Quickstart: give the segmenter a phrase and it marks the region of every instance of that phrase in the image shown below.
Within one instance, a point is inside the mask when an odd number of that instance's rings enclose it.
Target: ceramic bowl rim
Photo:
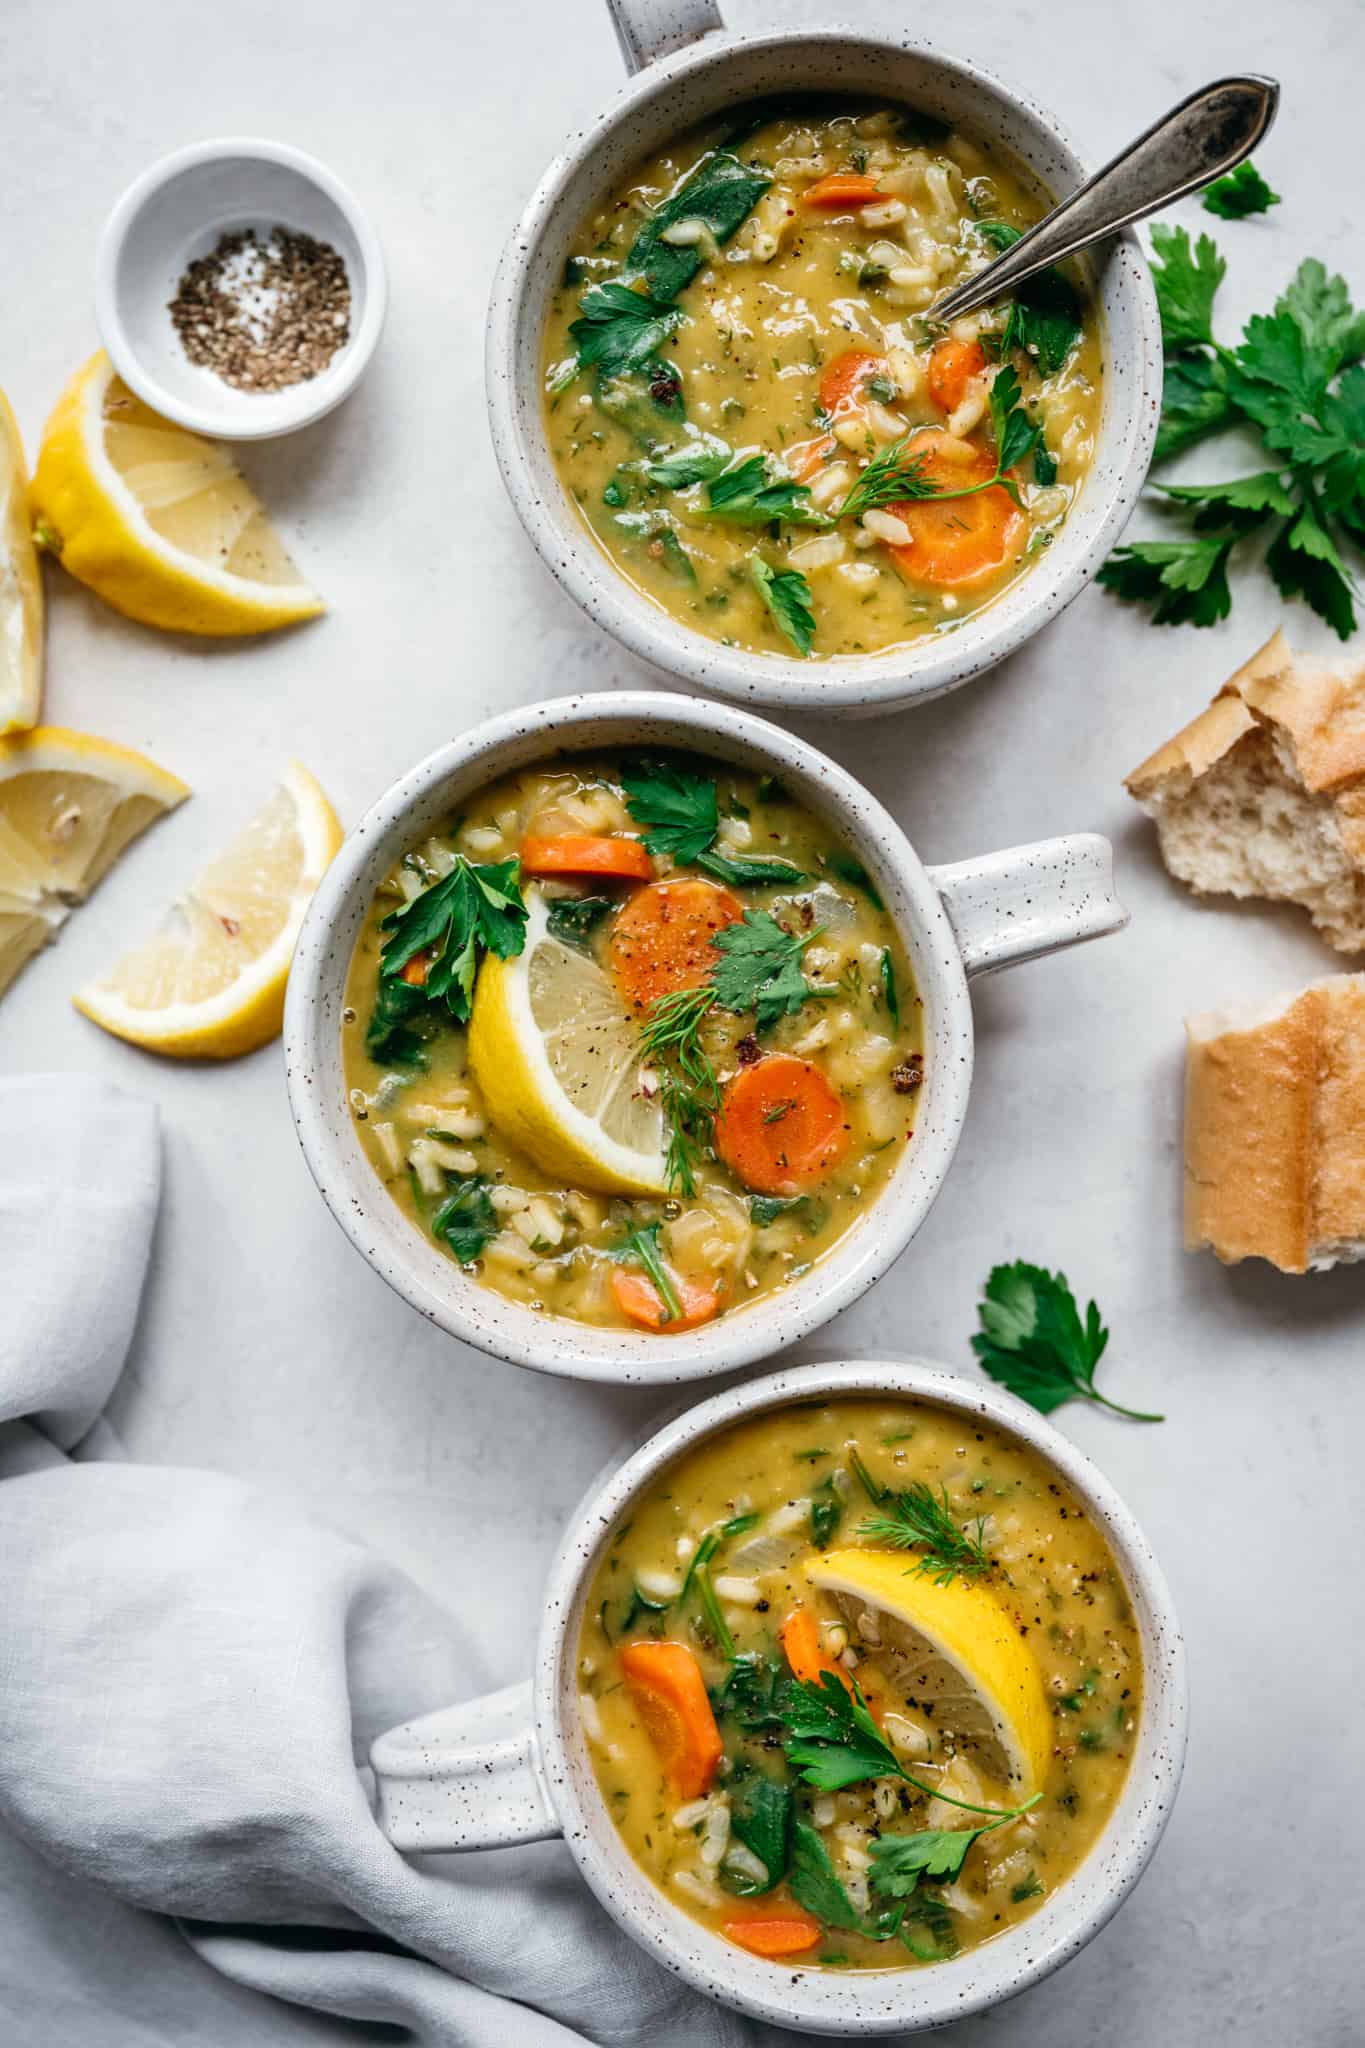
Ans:
[[[696,1988],[756,2018],[805,2030],[864,2037],[932,2028],[993,2006],[1047,1977],[1100,1932],[1137,1883],[1160,1842],[1179,1788],[1188,1740],[1188,1683],[1184,1645],[1169,1585],[1135,1516],[1095,1463],[1043,1416],[998,1386],[957,1373],[928,1358],[836,1359],[776,1371],[722,1391],[677,1413],[587,1493],[572,1517],[547,1582],[533,1686],[537,1747],[544,1789],[584,1879],[618,1923],[660,1961]],[[768,1971],[670,1905],[657,1926],[643,1925],[640,1910],[615,1887],[623,1865],[635,1869],[597,1798],[591,1766],[568,1703],[577,1689],[574,1653],[583,1595],[609,1531],[644,1486],[687,1451],[750,1415],[815,1399],[882,1395],[920,1399],[987,1421],[1018,1438],[1057,1468],[1095,1516],[1125,1576],[1144,1644],[1143,1707],[1128,1777],[1106,1829],[1079,1866],[1032,1917],[953,1961],[916,1970],[840,1974],[828,2013],[806,1991],[831,1982],[830,1973]],[[676,1923],[695,1931],[693,1952],[665,1930]],[[642,1873],[636,1874],[646,1896],[664,1897]],[[851,2000],[857,2009],[840,2024],[840,2008]]]
[[[1158,419],[1162,356],[1155,292],[1135,233],[1127,231],[1112,243],[1127,327],[1118,336],[1106,325],[1107,386],[1115,389],[1117,362],[1133,371],[1134,385],[1103,484],[1093,469],[1086,483],[1101,492],[1093,534],[1065,562],[1060,578],[1040,562],[927,658],[916,658],[908,673],[892,656],[834,657],[812,669],[786,657],[725,648],[677,622],[633,590],[574,518],[562,493],[543,493],[536,476],[532,437],[539,432],[539,390],[528,393],[517,374],[517,336],[527,316],[534,254],[559,205],[601,146],[641,108],[696,72],[720,68],[739,51],[778,55],[795,44],[829,42],[915,58],[1007,105],[1012,116],[1033,125],[1073,165],[1077,184],[1087,172],[1068,132],[1029,95],[1011,87],[989,70],[921,38],[886,35],[852,23],[819,23],[752,34],[721,29],[648,66],[615,92],[596,116],[568,139],[549,165],[503,249],[491,291],[485,362],[486,397],[495,456],[509,497],[541,560],[578,606],[660,676],[758,710],[860,715],[904,708],[954,690],[1014,652],[1078,596],[1117,540],[1138,500],[1149,467]]]
[[[714,1376],[754,1363],[809,1335],[877,1282],[899,1256],[927,1216],[950,1167],[964,1120],[972,1072],[972,1014],[961,953],[941,897],[901,827],[848,772],[801,737],[728,706],[658,691],[588,694],[520,708],[494,717],[432,752],[385,791],[348,835],[320,883],[300,930],[287,992],[284,1026],[286,1084],[297,1134],[310,1171],[332,1215],[358,1250],[400,1296],[438,1327],[502,1360],[560,1377],[663,1386]],[[535,734],[542,757],[603,726],[620,728],[622,740],[584,738],[576,750],[621,744],[630,728],[666,727],[680,746],[754,754],[799,784],[866,860],[914,963],[926,1021],[926,1073],[912,1144],[875,1201],[807,1275],[678,1341],[583,1326],[511,1303],[474,1281],[421,1239],[374,1175],[351,1130],[333,1130],[327,1108],[341,1099],[339,1037],[327,1038],[327,991],[340,991],[367,894],[395,853],[374,850],[402,838],[406,820],[431,793],[481,763],[491,780],[501,760]],[[338,930],[352,919],[338,966]],[[431,1285],[418,1268],[439,1262]]]

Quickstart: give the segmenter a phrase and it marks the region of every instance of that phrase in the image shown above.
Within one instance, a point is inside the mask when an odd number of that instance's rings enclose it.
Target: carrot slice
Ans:
[[[818,388],[819,402],[825,413],[837,417],[857,412],[866,401],[864,387],[869,378],[889,372],[886,358],[865,350],[852,349],[843,352],[831,360],[822,372]]]
[[[945,587],[962,587],[986,581],[1018,553],[1028,523],[1003,488],[997,486],[967,497],[893,502],[885,508],[910,528],[912,542],[889,548],[897,568],[910,580]],[[923,457],[925,474],[940,483],[944,490],[958,490],[992,476],[995,466],[987,451],[936,428],[926,428],[909,438],[906,453]]]
[[[714,934],[741,920],[742,906],[731,892],[699,877],[659,882],[638,891],[618,914],[611,936],[610,951],[616,978],[624,999],[637,1014],[647,1009],[659,996],[697,987],[708,978],[719,957],[710,943]]]
[[[927,376],[928,393],[933,403],[944,413],[953,413],[965,398],[969,384],[985,370],[987,359],[979,341],[962,341],[946,337],[936,344],[930,354]]]
[[[620,1653],[623,1675],[637,1710],[664,1769],[680,1798],[687,1800],[701,1796],[709,1789],[724,1749],[697,1659],[685,1645],[669,1641],[642,1641],[629,1644]]]
[[[624,880],[651,880],[654,873],[653,863],[643,843],[637,837],[566,834],[528,834],[522,845],[520,856],[523,872],[542,875],[581,874]]]
[[[841,1159],[850,1141],[843,1105],[823,1073],[813,1065],[790,1054],[772,1054],[743,1069],[727,1084],[715,1125],[715,1149],[745,1185],[761,1194],[792,1195],[822,1179]]]
[[[849,172],[833,172],[819,179],[801,194],[803,204],[813,208],[849,211],[877,201],[884,196],[880,193],[875,179],[864,174]]]
[[[785,450],[785,463],[790,474],[798,483],[808,483],[835,458],[839,445],[834,435],[823,435]]]
[[[400,973],[400,978],[409,985],[420,987],[426,983],[433,957],[429,951],[415,954],[405,964]]]
[[[821,1647],[818,1626],[809,1609],[798,1605],[790,1611],[781,1625],[779,1639],[793,1676],[805,1683],[819,1684],[822,1671],[831,1671],[852,1698],[853,1688],[849,1675],[833,1656]]]
[[[767,1958],[780,1958],[805,1952],[816,1945],[823,1937],[822,1924],[810,1916],[792,1909],[781,1912],[728,1920],[722,1923],[722,1930],[727,1939],[756,1955]]]
[[[618,1307],[627,1318],[644,1328],[654,1331],[682,1332],[699,1326],[716,1316],[720,1303],[719,1288],[683,1278],[670,1267],[666,1268],[682,1307],[682,1316],[668,1316],[665,1304],[655,1284],[646,1274],[617,1266],[611,1274],[612,1293]]]

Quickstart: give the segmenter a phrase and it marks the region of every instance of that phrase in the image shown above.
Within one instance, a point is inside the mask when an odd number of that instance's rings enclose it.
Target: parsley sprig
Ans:
[[[1273,191],[1257,169],[1248,161],[1244,161],[1231,172],[1216,180],[1204,190],[1202,201],[1205,211],[1228,220],[1237,220],[1265,212],[1280,202],[1280,196]]]
[[[1140,540],[1117,549],[1097,578],[1118,597],[1150,606],[1155,623],[1210,626],[1230,613],[1229,559],[1238,545],[1255,537],[1267,542],[1263,562],[1284,598],[1302,598],[1346,640],[1355,629],[1355,573],[1343,549],[1365,547],[1365,313],[1354,309],[1345,281],[1315,259],[1305,260],[1270,312],[1250,318],[1236,347],[1222,345],[1213,333],[1213,308],[1227,265],[1209,235],[1192,242],[1187,229],[1154,227],[1153,272],[1167,353],[1162,413],[1154,460],[1159,464],[1207,437],[1236,427],[1259,435],[1271,465],[1232,482],[1165,489],[1170,507],[1190,519],[1187,538]]]
[[[794,863],[770,856],[726,856],[713,850],[720,825],[717,784],[666,762],[642,764],[621,776],[630,816],[644,828],[643,839],[649,853],[668,855],[683,865],[693,865],[730,886],[799,886],[807,877]]]
[[[816,629],[816,620],[810,584],[804,573],[794,569],[776,569],[762,556],[756,553],[749,558],[751,580],[779,630],[804,659],[812,650]]]
[[[503,958],[516,957],[523,949],[527,912],[521,891],[519,863],[515,860],[477,866],[459,854],[451,871],[382,919],[380,929],[388,935],[381,949],[381,988],[402,976],[403,969],[420,954],[430,958],[419,992],[427,1003],[444,1004],[456,1021],[468,1022],[478,961],[485,950]]]
[[[1099,1392],[1094,1383],[1095,1371],[1109,1340],[1094,1300],[1088,1304],[1084,1324],[1065,1276],[1021,1262],[994,1267],[978,1310],[981,1328],[971,1344],[987,1373],[1045,1415],[1072,1398],[1083,1398],[1136,1421],[1160,1422],[1162,1415],[1125,1408]]]

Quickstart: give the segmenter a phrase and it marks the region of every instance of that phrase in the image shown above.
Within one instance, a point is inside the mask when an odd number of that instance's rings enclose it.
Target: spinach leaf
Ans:
[[[731,1870],[722,1869],[722,1880],[729,1890],[745,1897],[771,1891],[786,1874],[790,1855],[794,1802],[792,1789],[755,1768],[745,1772],[736,1772],[729,1780],[732,1834],[763,1864],[768,1874],[765,1883],[758,1883]]]
[[[642,280],[655,300],[675,300],[707,260],[706,242],[724,245],[739,228],[773,181],[768,173],[743,164],[731,150],[721,148],[702,160],[640,228],[620,273],[625,281]],[[697,243],[677,244],[664,239],[667,231],[697,221],[705,232]]]
[[[695,865],[718,880],[733,887],[800,886],[807,878],[805,873],[790,862],[774,857],[734,855],[730,856],[708,851],[696,856]]]
[[[616,908],[615,901],[610,897],[586,896],[557,898],[550,903],[547,918],[547,928],[550,935],[581,950],[587,950],[589,934]]]
[[[580,316],[569,326],[581,368],[596,368],[603,379],[611,379],[651,361],[672,338],[682,317],[680,310],[615,280],[590,286],[580,301]]]
[[[446,1240],[459,1263],[467,1264],[478,1258],[489,1238],[496,1234],[499,1224],[490,1199],[488,1182],[480,1178],[462,1181],[436,1211],[431,1224],[433,1235]]]
[[[424,989],[405,982],[400,978],[380,976],[372,1012],[365,1033],[365,1051],[376,1062],[424,1068],[426,1061],[425,1044],[427,1033],[414,1027],[413,1020],[430,1013]]]

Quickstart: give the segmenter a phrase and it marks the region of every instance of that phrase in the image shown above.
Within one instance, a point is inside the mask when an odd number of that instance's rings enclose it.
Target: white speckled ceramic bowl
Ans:
[[[907,652],[813,662],[725,647],[676,622],[626,582],[596,544],[554,471],[543,428],[541,355],[544,311],[579,227],[628,169],[691,125],[736,104],[783,91],[815,90],[896,98],[1005,148],[1046,191],[1063,195],[1083,182],[1087,169],[1049,114],[984,71],[918,40],[843,26],[793,29],[748,36],[724,34],[713,0],[609,0],[633,79],[592,124],[573,136],[548,170],[505,249],[494,283],[487,334],[486,381],[493,445],[511,500],[548,568],[587,614],[665,678],[753,707],[858,715],[889,711],[942,694],[980,674],[1019,647],[1079,594],[1116,542],[1136,502],[1151,458],[1162,388],[1160,327],[1148,269],[1131,232],[1108,243],[1092,266],[1103,322],[1105,376],[1100,433],[1092,470],[1059,536],[1022,578],[961,625]]]
[[[434,753],[394,785],[351,833],[322,881],[302,928],[290,977],[285,1016],[286,1069],[291,1105],[308,1164],[333,1213],[356,1247],[406,1300],[441,1328],[499,1357],[557,1375],[607,1381],[664,1384],[715,1375],[766,1357],[812,1332],[871,1286],[902,1252],[928,1212],[949,1167],[965,1117],[972,1067],[972,1019],[966,978],[1121,928],[1127,916],[1112,894],[1111,847],[1097,835],[1077,834],[926,871],[885,809],[825,755],[777,727],[723,706],[666,694],[625,693],[549,701],[490,721]],[[345,982],[353,947],[380,880],[397,858],[498,776],[539,763],[556,752],[644,744],[688,749],[775,776],[833,825],[866,865],[900,931],[923,1005],[925,1073],[914,1134],[882,1194],[836,1246],[799,1279],[680,1337],[594,1328],[508,1301],[464,1274],[395,1204],[362,1151],[349,1110],[339,1048]]]
[[[1138,1881],[1165,1828],[1184,1766],[1187,1710],[1184,1649],[1169,1589],[1132,1514],[1095,1467],[1038,1413],[998,1388],[916,1360],[897,1363],[850,1361],[792,1368],[716,1395],[667,1424],[587,1497],[573,1518],[550,1574],[533,1682],[411,1722],[382,1736],[372,1750],[379,1823],[397,1847],[411,1853],[467,1849],[564,1836],[587,1883],[624,1929],[658,1960],[705,1993],[757,2018],[810,2032],[862,2036],[919,2032],[991,2007],[1042,1978],[1073,1956],[1102,1928]],[[586,1595],[609,1533],[664,1469],[700,1442],[740,1420],[786,1405],[863,1394],[922,1398],[1008,1431],[1047,1459],[1077,1492],[1111,1547],[1129,1592],[1144,1648],[1144,1698],[1133,1760],[1116,1812],[1081,1867],[1026,1921],[948,1963],[867,1973],[802,1970],[753,1958],[694,1922],[645,1876],[626,1851],[598,1791],[578,1708],[576,1648]]]

